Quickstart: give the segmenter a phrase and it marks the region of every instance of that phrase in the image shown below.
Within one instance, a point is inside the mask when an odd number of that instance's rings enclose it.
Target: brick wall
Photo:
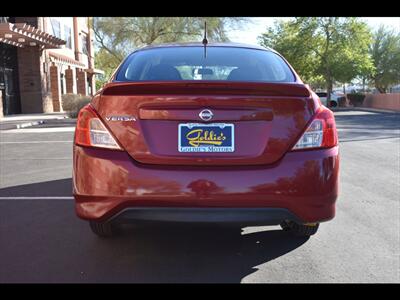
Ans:
[[[74,82],[73,69],[69,68],[65,70],[66,89],[66,93],[74,93]]]
[[[18,48],[17,52],[18,60],[18,72],[20,93],[21,105],[21,113],[39,113],[43,112],[42,99],[42,87],[41,64],[40,57],[41,57],[39,48],[37,46],[31,47]]]
[[[77,79],[77,93],[82,95],[86,95],[86,72],[82,71],[81,69],[77,69],[76,75]]]
[[[365,98],[363,103],[363,107],[375,108],[380,109],[384,109],[391,110],[400,111],[400,93],[391,93],[389,94],[367,94]]]
[[[61,99],[60,84],[58,67],[55,65],[53,65],[49,67],[50,77],[50,88],[52,97],[53,107],[53,111],[58,113],[61,109],[61,103],[60,105]]]

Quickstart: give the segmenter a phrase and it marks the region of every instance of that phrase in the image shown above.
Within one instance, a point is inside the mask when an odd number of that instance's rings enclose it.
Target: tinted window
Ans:
[[[67,26],[69,25],[64,25],[64,35],[66,42],[66,47],[70,49],[72,49],[72,45],[71,32],[71,27]]]
[[[88,44],[88,39],[86,34],[82,34],[82,52],[87,55],[89,55]]]
[[[215,80],[238,81],[285,82],[291,82],[295,81],[294,75],[281,57],[270,51],[244,48],[230,47],[207,47],[207,58],[204,57],[204,47],[187,46],[185,47],[174,47],[156,48],[139,51],[131,55],[122,65],[117,74],[116,81],[157,81],[180,80]]]
[[[59,20],[52,18],[50,20],[52,28],[53,34],[55,36],[58,38],[61,38],[61,26]]]

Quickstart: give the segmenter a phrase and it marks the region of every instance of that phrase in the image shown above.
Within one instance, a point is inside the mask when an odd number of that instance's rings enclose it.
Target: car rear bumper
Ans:
[[[335,202],[338,194],[339,154],[338,147],[327,149],[289,152],[278,162],[273,165],[264,166],[206,167],[168,166],[142,165],[136,162],[125,152],[74,146],[74,164],[73,181],[76,212],[79,217],[88,220],[105,221],[116,218],[134,220],[146,219],[150,220],[206,222],[208,220],[219,220],[223,222],[245,222],[269,225],[276,224],[283,218],[296,220],[303,223],[328,221],[335,216]]]
[[[277,225],[285,220],[289,220],[297,222],[302,222],[294,214],[287,209],[281,208],[204,208],[148,207],[131,207],[123,210],[109,219],[109,221],[117,220],[121,223],[135,221],[152,221],[175,222],[215,223],[235,223],[253,225]]]

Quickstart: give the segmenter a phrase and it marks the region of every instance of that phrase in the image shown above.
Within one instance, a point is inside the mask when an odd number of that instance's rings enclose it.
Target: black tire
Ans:
[[[94,233],[100,237],[106,238],[114,236],[117,232],[116,231],[115,225],[109,222],[103,222],[105,223],[100,222],[90,221],[89,223],[92,231]]]
[[[338,105],[339,104],[335,101],[330,101],[330,107],[337,107]]]
[[[281,228],[285,231],[287,231],[296,236],[303,237],[308,237],[315,234],[318,230],[319,226],[319,222],[314,225],[309,225],[299,224],[292,221],[285,221],[280,224]]]
[[[285,221],[280,224],[280,225],[284,232],[285,231],[290,231],[291,229],[288,223],[288,222]]]

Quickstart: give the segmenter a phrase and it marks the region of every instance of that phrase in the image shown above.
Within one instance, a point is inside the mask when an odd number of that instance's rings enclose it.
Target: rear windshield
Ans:
[[[187,46],[185,47],[169,47],[148,49],[136,52],[128,57],[119,70],[116,77],[116,81],[165,81],[188,80],[245,81],[278,82],[294,82],[295,78],[289,67],[280,56],[270,51],[259,50],[255,49],[231,47],[207,47],[207,57],[204,56],[204,48],[195,46]]]

